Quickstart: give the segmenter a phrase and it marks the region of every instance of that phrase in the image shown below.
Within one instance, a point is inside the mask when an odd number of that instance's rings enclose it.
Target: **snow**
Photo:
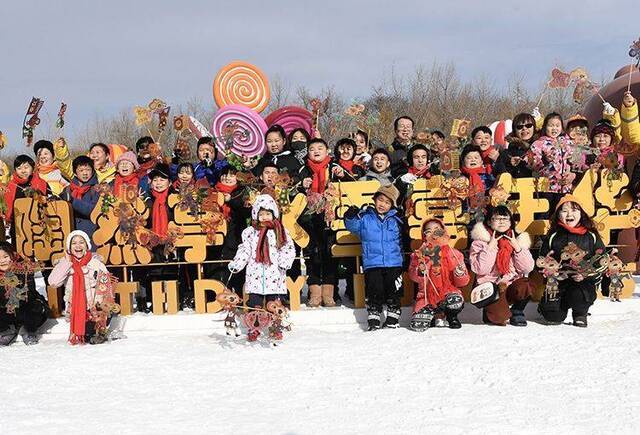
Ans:
[[[529,327],[490,327],[481,323],[480,311],[468,304],[462,315],[463,329],[436,328],[420,334],[404,329],[364,332],[365,311],[345,308],[305,310],[292,313],[293,328],[279,347],[226,337],[219,315],[178,314],[174,316],[130,315],[124,332],[129,338],[98,346],[73,347],[67,344],[68,324],[51,322],[39,345],[29,348],[20,341],[0,350],[3,372],[0,393],[1,434],[148,433],[273,433],[277,434],[354,433],[637,433],[640,428],[640,298],[617,303],[601,300],[594,305],[587,330],[568,325],[548,326],[537,323],[534,303],[528,307]],[[401,322],[406,326],[408,311]]]

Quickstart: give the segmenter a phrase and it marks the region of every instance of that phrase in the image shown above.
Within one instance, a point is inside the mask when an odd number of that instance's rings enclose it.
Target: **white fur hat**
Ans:
[[[273,214],[275,219],[279,219],[279,210],[278,206],[273,197],[267,194],[262,194],[257,196],[253,204],[252,209],[252,220],[258,220],[258,214],[261,209],[270,210]]]
[[[83,231],[79,230],[74,230],[67,236],[66,243],[66,248],[67,252],[69,252],[72,239],[76,236],[81,236],[85,241],[87,245],[87,251],[91,250],[92,247],[89,236]]]

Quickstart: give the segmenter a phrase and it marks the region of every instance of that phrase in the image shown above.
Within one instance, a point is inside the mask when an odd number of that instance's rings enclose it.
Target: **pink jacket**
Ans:
[[[477,223],[470,234],[473,240],[469,253],[471,270],[476,274],[477,285],[487,282],[491,282],[497,284],[504,283],[508,286],[515,280],[527,275],[533,270],[535,264],[529,248],[530,248],[531,242],[529,235],[525,233],[518,235],[517,240],[522,248],[520,252],[512,254],[509,271],[507,274],[503,275],[499,272],[496,264],[498,249],[493,249],[489,248],[490,235],[483,223]]]

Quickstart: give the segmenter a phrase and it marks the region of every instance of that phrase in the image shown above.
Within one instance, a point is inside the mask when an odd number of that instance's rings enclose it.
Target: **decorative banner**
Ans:
[[[451,131],[450,136],[461,138],[466,138],[470,133],[471,121],[469,120],[454,119]]]
[[[44,100],[34,97],[32,99],[25,115],[23,122],[23,128],[22,137],[27,140],[27,146],[31,145],[33,141],[34,130],[36,126],[40,123],[39,113],[44,103]]]
[[[7,141],[5,136],[1,130],[0,133],[0,149],[3,149],[5,146]]]
[[[637,63],[640,63],[640,39],[633,41],[631,45],[630,44],[630,49],[628,53],[629,56],[635,59]]]
[[[264,135],[267,129],[265,121],[254,111],[242,105],[237,104],[226,106],[218,111],[213,119],[212,128],[213,133],[216,139],[216,144],[221,151],[228,150],[240,156],[254,157],[263,153],[265,149]]]
[[[45,262],[49,262],[53,260],[64,256],[64,245],[66,238],[71,231],[73,219],[73,215],[70,203],[61,200],[48,202],[44,196],[40,195],[36,198],[19,198],[14,201],[14,223],[16,242],[16,250],[23,256]]]
[[[284,129],[287,135],[296,128],[304,128],[311,136],[313,132],[313,115],[307,110],[301,107],[295,106],[287,106],[276,110],[268,115],[265,119],[267,126],[270,127],[275,124],[281,125]]]
[[[205,126],[192,116],[188,116],[188,128],[194,136],[198,139],[205,137],[214,137]],[[176,124],[174,119],[174,128]]]
[[[62,103],[57,116],[56,127],[60,129],[64,127],[65,123],[64,117],[66,112],[67,106],[63,101]]]
[[[566,88],[570,85],[571,79],[571,74],[564,72],[558,68],[553,68],[551,72],[551,79],[547,83],[547,87],[551,89]]]
[[[255,66],[244,62],[232,62],[221,69],[216,76],[213,85],[213,94],[215,101],[219,108],[223,108],[228,105],[232,105],[237,104],[242,105],[258,112],[262,112],[268,105],[270,98],[270,93],[267,79],[264,73]]]

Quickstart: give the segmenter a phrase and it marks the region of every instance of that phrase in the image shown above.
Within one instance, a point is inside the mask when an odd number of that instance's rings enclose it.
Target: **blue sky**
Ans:
[[[555,64],[585,67],[594,78],[609,77],[630,59],[626,54],[629,43],[640,35],[633,1],[546,1],[528,2],[494,1],[315,1],[158,1],[45,1],[16,0],[3,2],[0,29],[0,129],[7,134],[12,152],[24,148],[20,136],[23,114],[32,96],[44,97],[43,124],[36,133],[36,139],[47,130],[46,124],[54,121],[61,99],[68,104],[66,135],[80,130],[97,115],[115,114],[123,108],[146,102],[158,96],[175,105],[196,97],[212,106],[211,85],[218,68],[235,59],[257,64],[269,77],[278,76],[294,88],[302,84],[315,91],[330,85],[349,98],[366,95],[394,68],[396,72],[411,71],[418,65],[430,65],[433,61],[454,63],[463,79],[479,74],[489,77],[497,87],[504,86],[513,75],[524,76],[535,90]]]

